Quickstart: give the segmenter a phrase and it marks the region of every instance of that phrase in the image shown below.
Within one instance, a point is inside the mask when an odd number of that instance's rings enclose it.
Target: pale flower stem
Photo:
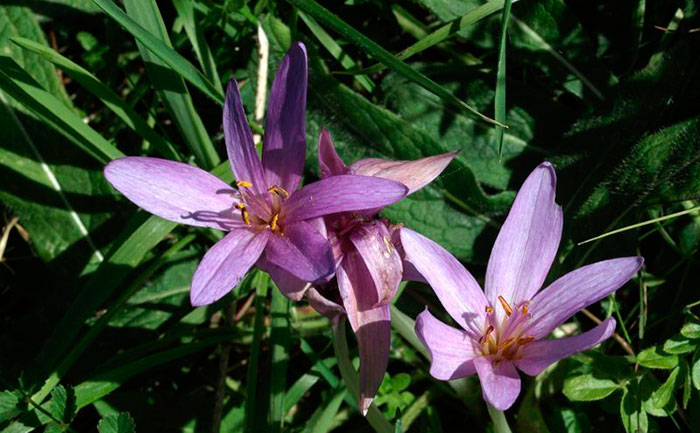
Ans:
[[[257,82],[254,114],[256,123],[260,124],[265,114],[265,104],[267,93],[268,70],[269,54],[269,41],[261,25],[259,23],[257,32],[258,36],[259,59]],[[260,142],[261,138],[260,134],[254,134],[254,143]]]
[[[497,410],[487,403],[486,403],[489,414],[494,424],[494,431],[497,433],[512,433],[505,416],[504,412]]]
[[[351,395],[355,401],[359,401],[359,376],[352,363],[349,353],[345,331],[345,320],[341,319],[338,323],[333,326],[333,337],[334,349],[342,379]],[[395,429],[384,417],[373,403],[369,409],[365,417],[376,433],[394,433]]]

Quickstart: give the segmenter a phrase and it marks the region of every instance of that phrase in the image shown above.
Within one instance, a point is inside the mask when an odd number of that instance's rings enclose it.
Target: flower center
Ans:
[[[485,311],[487,315],[487,326],[483,334],[478,341],[481,352],[484,356],[492,356],[495,363],[499,362],[504,359],[511,360],[520,358],[521,348],[535,340],[534,337],[524,335],[528,328],[526,325],[532,315],[528,311],[529,305],[527,301],[522,303],[518,306],[512,307],[502,296],[498,296],[498,300],[506,315],[499,324],[494,314],[495,310],[490,306],[485,307]]]
[[[274,185],[267,190],[267,194],[258,194],[249,189],[254,185],[247,181],[236,181],[235,185],[238,187],[236,196],[241,200],[234,205],[240,212],[241,218],[246,225],[260,230],[269,229],[275,232],[281,232],[280,216],[284,202],[289,198],[290,193],[278,185]]]

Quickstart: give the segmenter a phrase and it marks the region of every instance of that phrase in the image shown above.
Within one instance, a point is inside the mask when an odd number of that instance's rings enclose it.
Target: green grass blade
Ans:
[[[195,67],[183,57],[176,52],[167,44],[138,23],[121,9],[111,0],[93,0],[104,12],[117,22],[136,38],[141,43],[175,71],[183,78],[192,84],[213,100],[221,104],[225,101],[223,93],[217,90],[216,86],[212,83]],[[140,1],[134,4],[147,9],[151,6]]]
[[[223,93],[223,88],[212,53],[197,22],[193,5],[192,0],[172,0],[179,17],[182,20],[185,31],[193,47],[196,56],[203,70],[205,75],[213,84],[217,89],[219,93]]]
[[[462,101],[445,88],[401,61],[396,59],[392,54],[333,14],[314,0],[287,0],[292,4],[345,38],[350,42],[376,59],[397,73],[416,83],[452,105],[489,123],[500,124],[494,120],[480,113],[476,109]]]
[[[335,417],[340,407],[347,392],[343,387],[334,391],[330,397],[316,410],[307,423],[302,433],[325,433],[330,431]]]
[[[497,78],[496,82],[494,106],[495,118],[499,123],[505,123],[506,119],[506,56],[507,34],[508,25],[511,7],[511,0],[506,0],[503,8],[501,28],[499,48],[499,55],[497,69]],[[495,138],[498,151],[499,160],[502,158],[504,134],[504,128],[497,126],[495,128]]]
[[[169,159],[182,160],[172,145],[153,130],[144,119],[140,116],[124,101],[114,92],[106,86],[96,77],[84,68],[45,45],[22,37],[16,37],[11,39],[14,43],[31,52],[38,54],[58,67],[86,89],[96,96],[130,128],[153,145],[155,149],[160,155]]]
[[[464,28],[477,22],[501,10],[504,6],[506,0],[493,0],[482,5],[458,18],[447,23],[410,46],[395,55],[396,60],[405,60],[421,52],[446,40],[456,34]],[[366,68],[358,70],[353,70],[346,72],[353,74],[369,74],[378,72],[386,68],[387,64],[377,64]],[[519,0],[513,0],[513,4]]]
[[[255,312],[253,336],[253,340],[251,344],[251,351],[247,374],[246,402],[245,409],[245,432],[255,432],[257,427],[260,423],[260,416],[264,419],[266,415],[264,409],[261,409],[257,403],[258,383],[258,379],[260,370],[259,361],[260,351],[262,338],[265,330],[264,320],[265,306],[269,284],[269,279],[268,275],[262,272],[258,272],[253,283],[256,291],[255,300]]]
[[[105,139],[82,120],[78,114],[68,107],[58,98],[44,89],[25,71],[11,58],[0,56],[0,89],[13,98],[31,112],[66,137],[84,151],[102,163],[106,163],[112,159],[124,156],[114,145]]]
[[[342,48],[316,21],[302,12],[299,12],[299,16],[309,28],[314,35],[336,60],[338,60],[345,69],[351,69],[356,66],[356,62],[344,52]],[[356,75],[354,78],[363,88],[369,92],[373,92],[375,85],[367,76],[361,75]]]
[[[271,332],[270,336],[271,356],[270,403],[270,414],[269,412],[270,426],[269,431],[272,433],[277,433],[282,431],[282,425],[285,413],[284,406],[286,387],[287,368],[289,359],[290,336],[290,322],[289,317],[290,301],[278,289],[272,290],[271,311]]]
[[[138,41],[139,50],[144,61],[149,78],[170,113],[184,140],[195,156],[200,166],[210,169],[219,164],[220,159],[195,108],[191,97],[180,73],[167,62],[155,55],[145,43]],[[125,0],[125,5],[128,16],[163,43],[170,48],[170,41],[164,23],[154,0]]]

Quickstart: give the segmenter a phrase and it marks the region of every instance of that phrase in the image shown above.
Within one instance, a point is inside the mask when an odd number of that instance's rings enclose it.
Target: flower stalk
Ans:
[[[496,409],[487,403],[487,407],[489,415],[494,423],[494,429],[496,433],[512,433],[506,418],[504,412]]]

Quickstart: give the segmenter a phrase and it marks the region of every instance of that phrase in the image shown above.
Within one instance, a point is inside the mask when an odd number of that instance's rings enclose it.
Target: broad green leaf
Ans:
[[[67,424],[71,422],[75,415],[76,411],[76,407],[75,394],[72,388],[67,389],[59,384],[57,387],[52,390],[50,402],[48,406],[48,410],[52,417],[58,421]]]
[[[636,384],[631,385],[632,390],[625,388],[620,405],[620,413],[623,425],[627,433],[645,433],[648,431],[649,423],[647,414],[642,407],[641,401],[638,392],[638,388]]]
[[[16,37],[11,40],[18,45],[34,53],[38,54],[61,69],[87,90],[95,95],[129,127],[146,140],[153,144],[156,150],[162,156],[169,159],[182,160],[173,147],[174,146],[159,135],[134,111],[132,107],[87,70],[48,47],[25,38]]]
[[[672,369],[676,367],[679,361],[678,356],[665,353],[660,346],[654,346],[644,350],[637,355],[636,359],[639,364],[645,367],[663,369]]]
[[[681,335],[677,335],[667,340],[666,341],[663,346],[663,351],[670,354],[682,354],[692,352],[698,346],[698,342],[690,340],[686,338]]]
[[[700,339],[700,323],[692,322],[688,322],[682,327],[681,331],[681,335],[689,339]]]
[[[693,358],[691,370],[691,374],[693,386],[698,390],[700,390],[700,348],[695,354]]]
[[[387,66],[395,72],[415,82],[461,110],[469,113],[487,122],[498,124],[499,123],[481,113],[455,96],[438,84],[401,61],[396,59],[392,54],[370,39],[365,36],[338,17],[313,0],[288,0],[292,4],[345,38],[356,46]]]
[[[50,5],[54,5],[64,7],[72,8],[78,11],[88,13],[95,13],[99,12],[99,8],[94,4],[92,0],[38,0],[39,2],[47,4],[47,9],[48,7],[50,11]]]
[[[164,23],[155,0],[126,0],[125,5],[128,17],[109,0],[96,0],[100,8],[109,4],[104,10],[114,18],[136,37],[141,55],[144,61],[149,78],[153,86],[157,91],[162,101],[172,116],[175,123],[184,140],[195,156],[200,166],[211,169],[220,163],[220,159],[196,109],[183,79],[184,75],[172,65],[156,51],[152,51],[152,46],[147,42],[154,38],[168,49],[176,59],[184,60],[172,50],[168,34]],[[143,39],[138,36],[142,33],[134,29],[139,29],[147,32],[149,38]],[[221,95],[221,90],[213,89],[217,95]],[[213,86],[206,78],[202,77],[208,85]],[[119,17],[130,22],[121,21]],[[192,64],[186,63],[193,68]]]
[[[620,389],[620,385],[608,379],[603,379],[597,378],[590,374],[587,374],[567,379],[564,383],[563,392],[571,401],[593,401],[603,399],[618,389]]]
[[[20,414],[21,411],[20,406],[20,401],[21,396],[18,392],[14,392],[7,390],[0,392],[0,424]]]
[[[135,433],[135,423],[132,417],[126,412],[113,415],[109,415],[101,419],[98,424],[97,429],[99,433]]]
[[[676,388],[681,382],[679,375],[682,371],[682,367],[676,367],[671,372],[667,379],[663,384],[659,384],[657,380],[651,380],[647,377],[643,378],[640,387],[643,403],[643,407],[645,411],[652,415],[661,417],[668,416],[676,411],[676,403],[673,394]]]

